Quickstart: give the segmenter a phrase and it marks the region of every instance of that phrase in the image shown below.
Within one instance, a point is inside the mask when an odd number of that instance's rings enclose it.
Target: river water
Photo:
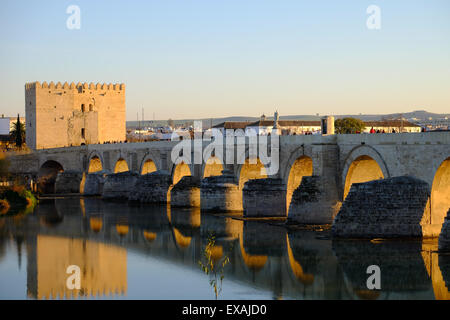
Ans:
[[[161,206],[130,206],[125,203],[113,203],[94,198],[61,198],[42,201],[32,213],[0,217],[0,299],[236,299],[450,299],[450,256],[436,253],[437,241],[390,241],[332,240],[328,229],[314,230],[284,225],[282,221],[257,221],[217,214],[200,213],[199,209],[179,209]],[[367,281],[371,274],[366,271],[371,264],[380,267],[380,290],[368,290]],[[68,279],[73,276],[68,266],[77,266],[79,271],[80,289],[71,288]]]

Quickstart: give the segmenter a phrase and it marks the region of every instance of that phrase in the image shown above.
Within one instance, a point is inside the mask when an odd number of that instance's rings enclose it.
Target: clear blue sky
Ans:
[[[298,0],[196,0],[120,1],[107,0],[65,1],[42,1],[2,0],[0,15],[2,49],[0,53],[0,112],[9,115],[24,114],[24,84],[31,81],[118,82],[127,84],[127,120],[134,120],[144,106],[146,118],[168,119],[197,118],[238,115],[258,116],[263,113],[270,114],[277,108],[281,115],[406,112],[418,109],[450,114],[450,0],[370,0],[327,0],[304,1]],[[73,3],[81,8],[81,30],[66,29],[66,8]],[[366,8],[373,3],[381,8],[381,30],[368,30]]]

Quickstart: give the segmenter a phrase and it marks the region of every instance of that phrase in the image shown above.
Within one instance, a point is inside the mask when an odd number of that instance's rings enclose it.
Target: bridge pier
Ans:
[[[83,194],[87,196],[102,195],[103,191],[103,189],[108,172],[104,171],[97,171],[99,172],[90,173],[86,175],[84,186]]]
[[[439,238],[439,251],[448,252],[450,252],[450,207],[447,214],[447,215],[443,224],[442,227]]]
[[[304,176],[298,188],[294,191],[288,211],[288,221],[292,223],[313,224],[331,224],[334,218],[342,205],[338,198],[336,190],[329,185],[321,176]]]
[[[201,182],[201,207],[202,211],[229,212],[240,212],[243,210],[242,201],[242,194],[238,184],[235,181],[234,177],[231,172],[227,170],[223,170],[221,176],[213,176],[205,178]]]
[[[131,193],[137,181],[139,176],[137,173],[128,171],[119,173],[111,174],[107,174],[105,181],[102,194],[102,198],[106,200],[128,200]]]
[[[286,186],[281,179],[275,178],[265,178],[263,179],[257,179],[249,180],[244,184],[243,193],[243,212],[244,217],[286,217]]]
[[[185,176],[170,190],[170,202],[171,206],[178,207],[200,207],[200,181],[196,178],[192,176]]]
[[[427,182],[411,177],[404,176],[361,183],[354,183],[332,225],[332,232],[334,237],[347,238],[368,238],[429,237],[434,235],[429,233],[432,229],[430,203],[430,189]]]
[[[132,201],[144,203],[167,204],[170,200],[171,177],[167,171],[163,170],[159,170],[151,173],[139,176],[136,182],[132,187],[132,191],[128,200]]]
[[[62,171],[57,174],[55,182],[55,193],[61,194],[80,193],[80,190],[84,174],[83,172],[73,171]]]

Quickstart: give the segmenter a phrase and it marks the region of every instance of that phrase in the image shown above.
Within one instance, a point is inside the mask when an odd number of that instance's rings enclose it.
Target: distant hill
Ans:
[[[364,121],[374,121],[386,119],[398,119],[401,117],[408,119],[412,119],[425,120],[431,117],[434,119],[448,117],[450,118],[450,114],[441,114],[431,113],[424,110],[419,110],[405,113],[382,114],[372,115],[368,114],[350,115],[334,115],[335,118],[340,118],[349,117],[358,118]],[[259,117],[232,116],[234,117],[229,117],[206,119],[190,119],[174,120],[175,125],[184,125],[193,123],[194,120],[201,120],[203,128],[208,128],[212,125],[213,126],[226,121],[256,121],[261,118]],[[284,116],[280,116],[280,120],[320,120],[322,116],[306,115],[288,115]],[[141,127],[154,126],[167,126],[167,120],[157,120],[153,121],[147,120],[141,123]],[[126,126],[129,128],[135,128],[139,126],[139,121],[127,121]],[[274,116],[267,116],[266,120],[272,120]]]

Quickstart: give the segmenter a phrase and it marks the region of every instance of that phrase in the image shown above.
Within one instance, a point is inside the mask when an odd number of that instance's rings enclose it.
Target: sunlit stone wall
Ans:
[[[172,206],[187,207],[200,207],[200,181],[194,177],[190,176],[185,176],[172,188],[170,198],[170,202]]]

